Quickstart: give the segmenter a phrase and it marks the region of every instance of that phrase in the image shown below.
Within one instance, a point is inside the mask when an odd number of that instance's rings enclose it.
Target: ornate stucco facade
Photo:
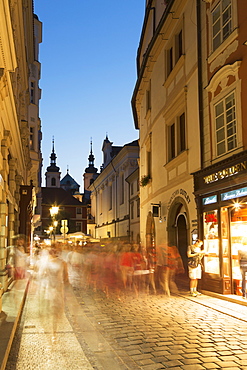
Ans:
[[[246,248],[247,222],[247,190],[246,186],[247,174],[247,137],[246,125],[247,62],[247,22],[246,24],[247,10],[245,2],[238,0],[209,0],[205,2],[200,2],[200,17],[198,21],[200,28],[201,56],[201,76],[200,81],[201,105],[200,134],[201,150],[201,170],[194,173],[194,191],[197,205],[200,236],[203,240],[205,250],[203,284],[204,289],[225,294],[243,294],[242,285],[245,279],[242,280],[238,251]]]
[[[40,145],[41,137],[39,113],[39,107],[40,91],[39,87],[40,71],[40,66],[38,59],[39,44],[41,40],[41,24],[38,19],[33,13],[33,4],[32,0],[15,1],[1,0],[0,5],[0,140],[1,144],[0,161],[0,221],[1,225],[0,242],[0,281],[5,291],[7,289],[8,279],[5,267],[6,263],[6,247],[12,243],[13,236],[21,232],[25,232],[26,240],[30,243],[31,224],[33,220],[33,213],[36,202],[36,195],[39,191],[40,183],[41,158]],[[28,213],[29,209],[29,227],[21,230],[20,214]],[[28,202],[22,202],[22,198],[27,196],[29,194],[30,198]],[[20,203],[26,204],[26,209],[21,209]],[[26,187],[30,187],[31,192],[27,191]]]

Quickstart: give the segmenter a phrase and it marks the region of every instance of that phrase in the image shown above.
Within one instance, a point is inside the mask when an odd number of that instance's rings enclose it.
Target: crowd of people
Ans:
[[[25,248],[23,238],[19,237],[15,241],[15,245],[8,248],[7,265],[9,277],[15,280],[28,277],[27,270],[31,274],[36,285],[37,296],[39,301],[40,318],[45,330],[51,330],[53,334],[52,338],[55,342],[58,324],[64,312],[64,289],[67,283],[75,289],[90,290],[94,292],[100,291],[108,298],[114,297],[121,301],[128,295],[132,294],[137,297],[141,294],[156,294],[157,290],[168,296],[172,293],[179,293],[175,280],[176,275],[185,273],[184,267],[177,247],[170,245],[162,245],[145,249],[139,244],[119,242],[80,245],[76,244],[72,245],[56,244],[47,247],[35,246],[31,259]],[[197,293],[197,281],[201,274],[201,267],[196,268],[189,268],[189,275],[191,279],[191,291],[194,297]],[[199,240],[193,248],[189,246],[188,257],[203,255],[199,250],[202,244]]]

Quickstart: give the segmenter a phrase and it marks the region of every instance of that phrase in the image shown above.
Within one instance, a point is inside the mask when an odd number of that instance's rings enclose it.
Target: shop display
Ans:
[[[204,263],[204,271],[208,273],[215,274],[219,274],[219,250],[218,227],[218,221],[217,212],[216,210],[207,212],[204,213],[204,248],[205,252]]]

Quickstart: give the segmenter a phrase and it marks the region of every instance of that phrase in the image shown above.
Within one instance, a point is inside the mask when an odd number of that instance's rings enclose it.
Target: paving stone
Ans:
[[[164,361],[162,364],[169,368],[171,367],[180,366],[184,364],[178,360],[172,360],[170,361]]]
[[[181,369],[186,370],[205,370],[205,367],[199,364],[191,364],[193,365],[189,364],[191,365],[183,365],[181,368]]]
[[[154,355],[152,356],[156,357],[169,355],[171,353],[168,351],[155,351],[151,353]]]
[[[206,369],[210,369],[215,370],[221,367],[215,363],[204,363],[203,365]]]

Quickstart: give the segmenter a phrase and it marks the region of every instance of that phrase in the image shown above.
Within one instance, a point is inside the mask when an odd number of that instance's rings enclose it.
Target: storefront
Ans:
[[[238,258],[238,249],[247,248],[247,150],[229,159],[216,164],[194,173],[194,187],[197,206],[198,210],[199,236],[204,242],[205,255],[204,260],[204,271],[202,281],[202,288],[211,291],[223,294],[234,294],[241,295],[241,276]]]

